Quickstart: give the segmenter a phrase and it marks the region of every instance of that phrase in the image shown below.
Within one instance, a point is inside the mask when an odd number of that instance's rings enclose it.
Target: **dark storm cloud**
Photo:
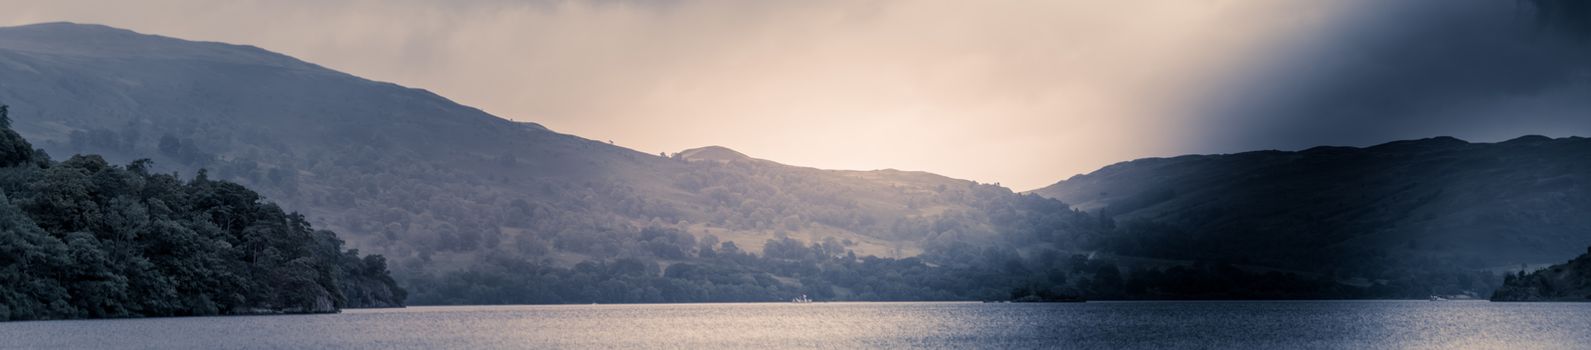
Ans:
[[[1309,39],[1288,44],[1272,56],[1270,64],[1249,69],[1248,75],[1222,90],[1202,112],[1209,114],[1208,129],[1198,135],[1201,149],[1220,151],[1235,151],[1259,148],[1303,148],[1320,144],[1365,145],[1400,139],[1450,135],[1475,141],[1496,141],[1526,134],[1546,134],[1550,136],[1591,135],[1591,34],[1591,2],[1568,0],[1519,1],[1495,0],[1409,0],[1364,3],[1355,14]]]
[[[1591,2],[1580,0],[1533,0],[1529,3],[1534,6],[1537,21],[1542,27],[1559,32],[1575,40],[1591,40]]]

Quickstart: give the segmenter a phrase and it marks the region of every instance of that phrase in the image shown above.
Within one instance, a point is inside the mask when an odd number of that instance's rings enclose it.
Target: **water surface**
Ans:
[[[1095,302],[1068,304],[891,303],[596,305],[427,307],[400,309],[348,310],[341,314],[19,322],[0,323],[0,345],[9,348],[413,348],[417,349],[566,348],[753,349],[806,348],[1126,348],[1133,349],[1230,348],[1234,349],[1337,348],[1448,349],[1452,348],[1547,349],[1591,347],[1591,303],[1520,303],[1385,301],[1294,301],[1286,302]]]

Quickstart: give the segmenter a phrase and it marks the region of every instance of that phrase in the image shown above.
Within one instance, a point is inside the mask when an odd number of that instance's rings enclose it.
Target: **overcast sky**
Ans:
[[[1528,133],[1562,136],[1591,134],[1584,45],[1546,35],[1522,2],[1499,0],[1341,0],[885,1],[387,1],[280,0],[258,1],[162,0],[140,1],[0,0],[0,25],[63,21],[101,24],[174,37],[254,45],[367,78],[427,89],[507,119],[538,122],[556,130],[653,153],[710,145],[727,146],[759,158],[821,168],[922,170],[1028,190],[1115,162],[1141,157],[1279,148],[1297,149],[1319,144],[1366,145],[1403,138],[1451,135],[1476,141],[1497,141]]]

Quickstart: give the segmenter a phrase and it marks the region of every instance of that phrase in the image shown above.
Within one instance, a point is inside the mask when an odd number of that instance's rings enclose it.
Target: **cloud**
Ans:
[[[1449,135],[1476,141],[1498,141],[1527,134],[1562,136],[1591,134],[1591,54],[1585,38],[1588,9],[1585,2],[1554,0],[1523,2],[1480,0],[1406,0],[1365,3],[1331,30],[1318,32],[1280,51],[1209,97],[1203,111],[1211,122],[1196,135],[1206,148],[1234,151],[1261,147],[1300,148],[1323,144],[1365,145],[1401,139]]]

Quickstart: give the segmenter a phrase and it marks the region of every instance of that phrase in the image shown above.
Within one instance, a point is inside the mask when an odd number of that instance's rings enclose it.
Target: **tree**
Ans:
[[[0,264],[0,320],[237,314],[261,312],[326,312],[354,306],[401,306],[406,294],[388,274],[384,258],[346,250],[333,232],[313,230],[302,215],[287,213],[246,187],[225,181],[209,180],[203,172],[187,183],[170,174],[149,174],[149,160],[139,160],[125,166],[110,165],[98,155],[79,155],[58,164],[24,151],[32,147],[9,128],[0,128],[0,175]]]

